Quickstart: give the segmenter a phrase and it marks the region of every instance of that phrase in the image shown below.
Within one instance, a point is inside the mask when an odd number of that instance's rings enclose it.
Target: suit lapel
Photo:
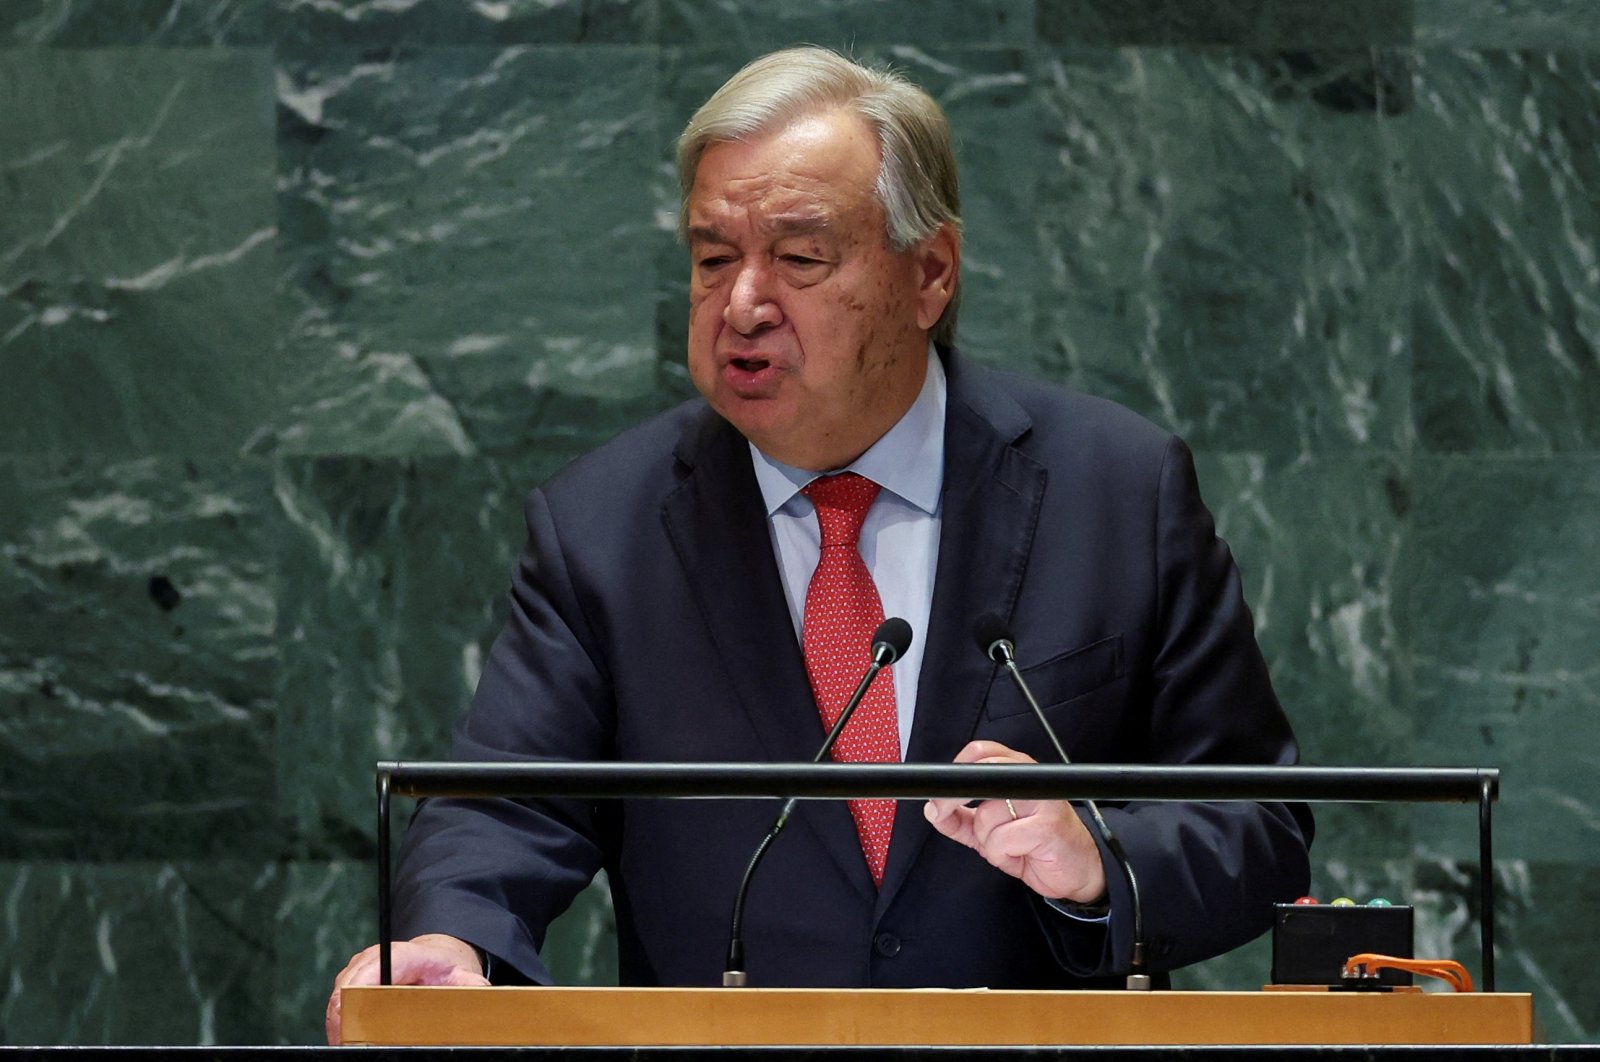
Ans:
[[[687,472],[662,506],[662,518],[676,554],[683,565],[720,661],[768,761],[809,763],[825,736],[792,626],[770,540],[764,506],[745,439],[709,409],[681,440],[676,455]],[[852,883],[869,897],[874,891],[847,806],[843,801],[805,801],[794,816],[816,832],[822,844]]]
[[[1046,481],[1044,467],[1011,445],[1031,427],[1025,411],[984,377],[951,356],[946,359],[949,387],[945,431],[945,468],[939,553],[918,700],[906,762],[948,763],[972,735],[995,669],[973,642],[972,625],[987,610],[1009,619],[1016,601],[1032,547]],[[897,812],[877,914],[888,908],[932,830],[921,813],[920,801],[905,801]]]

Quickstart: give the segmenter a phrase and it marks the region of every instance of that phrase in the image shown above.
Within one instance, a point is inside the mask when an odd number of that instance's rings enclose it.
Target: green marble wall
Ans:
[[[892,59],[941,97],[961,137],[969,227],[963,343],[973,354],[1120,399],[1184,433],[1199,450],[1206,492],[1241,560],[1266,650],[1312,763],[1496,764],[1505,770],[1498,840],[1503,987],[1533,990],[1553,1039],[1600,1039],[1600,999],[1587,985],[1588,937],[1600,927],[1600,778],[1589,716],[1600,704],[1600,24],[1590,0],[815,0],[5,0],[0,10],[0,1043],[313,1042],[330,974],[372,933],[371,761],[440,754],[498,622],[524,491],[576,453],[682,395],[684,268],[672,240],[670,138],[697,101],[757,50],[809,39]],[[1327,808],[1315,853],[1318,892],[1410,896],[1423,910],[1419,946],[1475,961],[1473,819],[1464,809]],[[604,901],[590,892],[557,931],[558,965],[574,980],[613,978]],[[1186,985],[1253,987],[1268,967],[1261,944],[1182,975]]]

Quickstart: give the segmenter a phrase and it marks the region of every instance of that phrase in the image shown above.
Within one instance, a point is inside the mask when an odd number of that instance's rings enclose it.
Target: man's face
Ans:
[[[915,399],[925,376],[927,335],[950,297],[958,252],[952,235],[943,232],[902,253],[889,250],[883,211],[873,193],[880,160],[876,138],[863,120],[846,110],[809,115],[748,142],[716,142],[701,157],[688,203],[688,232],[692,263],[688,357],[691,377],[709,403],[760,449],[781,462],[817,471],[849,464],[892,426]]]

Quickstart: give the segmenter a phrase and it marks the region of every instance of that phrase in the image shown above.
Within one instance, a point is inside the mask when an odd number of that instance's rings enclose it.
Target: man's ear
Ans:
[[[917,270],[918,290],[918,327],[930,331],[938,321],[956,293],[961,251],[959,238],[953,225],[947,222],[913,248]]]

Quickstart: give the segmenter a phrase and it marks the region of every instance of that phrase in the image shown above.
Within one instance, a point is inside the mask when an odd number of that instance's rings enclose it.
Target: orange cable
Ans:
[[[1410,959],[1374,953],[1359,953],[1346,960],[1343,971],[1344,976],[1348,978],[1360,976],[1359,970],[1364,970],[1366,974],[1375,975],[1378,970],[1387,968],[1397,969],[1446,981],[1456,992],[1471,992],[1475,990],[1470,973],[1460,963],[1446,959]]]

